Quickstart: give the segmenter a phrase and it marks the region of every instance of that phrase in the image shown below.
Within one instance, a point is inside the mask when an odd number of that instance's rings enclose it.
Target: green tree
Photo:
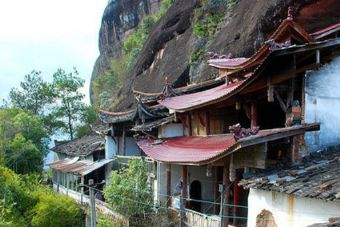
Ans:
[[[3,163],[10,168],[21,174],[36,172],[41,172],[43,165],[43,159],[48,150],[47,147],[48,142],[47,133],[41,120],[36,116],[23,110],[15,108],[0,109],[0,155],[2,163]]]
[[[53,88],[51,84],[43,80],[40,71],[33,70],[30,74],[25,75],[24,81],[21,82],[19,88],[12,88],[9,94],[9,99],[6,106],[15,106],[35,115],[39,116],[43,122],[46,129],[48,129],[49,134],[53,134],[58,126],[58,122],[55,121],[51,113],[53,103],[55,99],[55,94]]]
[[[15,135],[15,136],[9,147],[5,152],[5,165],[12,169],[17,173],[22,174],[37,172],[41,172],[43,165],[43,160],[42,155],[38,148],[33,143],[31,140],[26,140],[24,136],[20,133]]]
[[[85,109],[85,105],[82,101],[85,95],[79,91],[84,85],[84,80],[80,78],[78,73],[75,68],[73,72],[67,73],[62,69],[58,69],[56,73],[53,76],[53,85],[54,91],[56,95],[58,104],[55,109],[54,115],[58,121],[61,130],[65,133],[69,134],[71,140],[73,139],[77,128],[80,124],[80,117]]]
[[[152,203],[152,196],[151,189],[148,184],[147,179],[147,165],[143,160],[139,159],[133,159],[129,161],[129,167],[120,171],[113,171],[110,177],[110,183],[105,187],[104,191],[104,195],[106,200],[111,206],[115,210],[121,214],[128,217],[132,217],[141,216],[146,213],[151,211]]]
[[[41,72],[33,70],[30,74],[25,75],[24,81],[20,83],[20,88],[14,88],[10,90],[9,97],[9,101],[15,106],[22,109],[26,110],[31,113],[37,115],[43,116],[47,110],[46,106],[52,103],[54,98],[53,90],[50,84],[44,81],[41,76]]]
[[[84,109],[80,116],[80,119],[82,123],[82,125],[77,128],[76,133],[76,137],[79,138],[91,132],[91,125],[93,125],[97,120],[97,109],[95,105],[85,105]]]

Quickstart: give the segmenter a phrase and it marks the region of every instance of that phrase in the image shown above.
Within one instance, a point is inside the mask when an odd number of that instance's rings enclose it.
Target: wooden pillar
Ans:
[[[240,194],[240,187],[238,186],[239,180],[239,176],[236,172],[236,176],[233,187],[234,194],[233,192],[234,197],[234,201],[233,214],[234,218],[233,220],[233,224],[235,227],[238,223],[238,219],[239,220],[237,217],[239,216],[239,211],[238,213],[239,207],[238,209]]]
[[[224,227],[228,227],[229,223],[229,217],[228,219],[229,213],[230,195],[230,182],[229,173],[230,161],[228,158],[224,164],[223,171],[223,179],[224,193],[222,193],[222,196],[224,196],[224,200],[223,205],[221,208],[222,212],[222,216],[223,216],[221,220],[222,224],[221,226]]]
[[[316,50],[316,63],[319,64],[320,64],[320,50],[318,50],[320,49]]]
[[[192,136],[192,116],[191,115],[193,114],[189,113],[187,114],[188,124],[188,128],[189,136]]]
[[[251,128],[256,127],[257,125],[257,104],[256,102],[252,102],[251,105]]]
[[[210,115],[209,111],[206,111],[205,116],[205,120],[206,126],[205,124],[206,130],[206,135],[210,135]]]
[[[170,198],[171,194],[171,164],[167,164],[167,197],[168,195],[167,200],[167,206],[170,207],[171,205],[171,196]]]
[[[182,166],[182,184],[180,200],[180,227],[184,227],[186,226],[185,221],[185,210],[186,206],[187,192],[187,166]]]
[[[300,136],[294,136],[292,137],[291,138],[291,164],[294,164],[298,159],[299,152]]]
[[[67,191],[66,189],[66,193],[68,196],[69,184],[69,178],[68,173],[65,173],[66,185]]]
[[[212,169],[212,173],[213,185],[212,184],[213,188],[213,193],[214,193],[213,195],[214,201],[218,201],[218,184],[217,180],[218,182],[217,175],[217,167],[214,167],[213,165]],[[217,210],[217,206],[215,203],[213,206],[213,213],[216,214]]]
[[[81,189],[81,205],[83,205],[83,201],[84,191],[84,182],[85,184],[84,178],[86,177],[82,176],[81,177],[81,186],[82,184],[80,191]]]
[[[268,77],[267,80],[267,101],[270,102],[274,102],[274,88],[272,84],[271,77]]]
[[[304,124],[305,122],[305,89],[306,79],[306,75],[303,75],[302,78],[302,82],[301,97],[301,124]]]
[[[188,197],[187,193],[187,189],[188,185],[187,186],[188,181],[187,183],[188,177],[188,173],[187,166],[183,165],[185,166],[182,166],[182,189],[183,193],[182,193],[184,201],[184,204],[187,197]]]
[[[122,146],[123,156],[126,156],[126,133],[125,128],[123,128],[122,135]]]

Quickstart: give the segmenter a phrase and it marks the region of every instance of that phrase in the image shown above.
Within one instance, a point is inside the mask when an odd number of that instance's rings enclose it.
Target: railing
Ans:
[[[66,188],[60,185],[53,184],[53,188],[61,194],[66,195],[70,197],[76,201],[79,204],[83,206],[89,206],[90,204],[90,200],[88,195],[85,195],[79,192],[74,191]],[[96,206],[96,210],[102,214],[109,216],[116,220],[122,221],[123,222],[127,222],[127,219],[121,215],[115,212],[109,208],[108,204],[100,200],[96,199],[95,200]]]
[[[205,214],[194,211],[193,210],[185,209],[185,223],[187,227],[220,227],[221,225],[221,219],[219,216],[215,215],[210,216]]]

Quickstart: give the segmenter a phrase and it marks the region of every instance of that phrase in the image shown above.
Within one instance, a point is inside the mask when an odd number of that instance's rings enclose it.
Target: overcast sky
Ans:
[[[13,87],[17,87],[19,82],[23,80],[24,76],[34,69],[42,71],[43,79],[50,80],[53,73],[60,67],[67,71],[71,71],[73,66],[77,68],[81,77],[86,80],[86,85],[84,89],[84,93],[88,94],[89,81],[94,63],[99,54],[98,47],[98,34],[102,15],[108,0],[0,0],[0,99],[7,97],[9,90]]]

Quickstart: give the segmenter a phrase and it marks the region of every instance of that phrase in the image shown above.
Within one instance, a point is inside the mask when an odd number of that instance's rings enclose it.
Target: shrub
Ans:
[[[32,219],[32,227],[63,227],[67,226],[74,227],[79,227],[83,226],[84,214],[75,202],[75,201],[68,197],[51,194],[39,194],[39,201],[33,210],[34,215]]]
[[[66,226],[73,227],[79,227],[84,226],[84,222],[83,213],[75,201],[68,197],[59,195],[50,188],[46,186],[43,186],[38,183],[38,175],[24,176],[21,178],[8,168],[0,166],[0,226],[21,227],[62,227]]]
[[[199,62],[203,60],[204,60],[205,53],[204,49],[198,49],[200,50],[196,50],[191,56],[191,63],[194,64]]]
[[[104,195],[106,200],[111,206],[114,210],[127,217],[135,216],[141,216],[148,212],[150,212],[153,204],[152,199],[152,193],[150,188],[147,182],[147,166],[145,162],[140,159],[133,159],[128,162],[128,167],[120,171],[113,171],[110,177],[109,184],[105,187],[104,191]]]

